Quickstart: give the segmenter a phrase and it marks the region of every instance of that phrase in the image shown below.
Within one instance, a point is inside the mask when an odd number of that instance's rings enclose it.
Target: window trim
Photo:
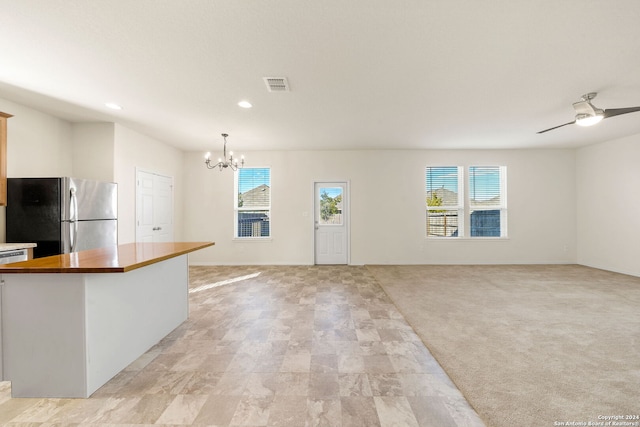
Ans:
[[[425,167],[425,186],[424,197],[426,200],[427,191],[426,186],[427,170],[430,168],[457,168],[458,202],[457,206],[447,206],[433,207],[425,206],[425,212],[427,223],[428,225],[429,210],[438,210],[457,211],[458,231],[458,236],[440,236],[428,235],[427,226],[425,226],[425,232],[426,238],[435,240],[442,239],[444,240],[457,239],[464,237],[465,221],[464,197],[459,196],[464,193],[464,180],[465,172],[463,166],[447,164],[449,165],[430,165]]]
[[[506,165],[484,164],[472,164],[465,167],[469,170],[467,183],[468,187],[466,192],[465,203],[465,217],[468,217],[469,222],[468,239],[500,239],[508,237],[507,210],[506,172],[507,168]],[[480,207],[471,205],[470,181],[472,176],[471,172],[471,168],[497,168],[499,173],[500,204],[495,206]],[[473,236],[471,233],[471,214],[475,211],[487,211],[490,210],[499,210],[500,214],[500,236]]]
[[[234,172],[234,185],[233,208],[233,241],[241,241],[246,242],[250,241],[254,242],[263,241],[268,241],[273,238],[272,215],[272,197],[273,199],[272,186],[273,179],[272,168],[269,166],[253,166],[249,167],[240,168]],[[242,170],[247,170],[250,169],[269,169],[269,202],[268,206],[250,207],[238,207],[239,185],[239,175]],[[243,211],[256,211],[268,211],[269,223],[269,236],[238,236],[238,214]]]
[[[484,164],[472,164],[452,166],[451,164],[432,164],[425,166],[423,175],[425,184],[423,195],[423,201],[426,197],[427,191],[426,185],[427,173],[429,168],[458,167],[458,195],[463,194],[462,198],[458,197],[458,236],[438,236],[428,235],[427,224],[424,225],[423,232],[426,239],[432,241],[448,241],[471,240],[475,241],[486,240],[505,240],[509,238],[508,231],[507,174],[507,165]],[[479,168],[498,168],[500,175],[500,206],[481,208],[471,206],[471,197],[469,189],[471,173],[470,171],[472,167]],[[500,210],[500,236],[471,236],[471,212],[480,210]],[[456,207],[439,207],[435,209],[448,210],[456,210]],[[434,208],[425,207],[425,214],[428,219],[428,212]]]

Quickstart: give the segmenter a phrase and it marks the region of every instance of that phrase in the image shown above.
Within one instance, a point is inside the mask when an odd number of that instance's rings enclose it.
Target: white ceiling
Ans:
[[[0,0],[0,96],[73,121],[111,120],[186,150],[220,150],[223,132],[229,133],[229,147],[238,150],[344,149],[507,148],[574,147],[640,133],[640,113],[610,118],[591,128],[568,126],[540,135],[535,132],[574,120],[573,102],[589,91],[600,92],[593,105],[605,109],[640,105],[640,0],[561,0],[261,0]],[[269,93],[263,81],[265,76],[288,77],[291,92]],[[125,107],[116,113],[103,107],[110,100]],[[239,100],[250,100],[254,108],[246,110],[236,106]]]

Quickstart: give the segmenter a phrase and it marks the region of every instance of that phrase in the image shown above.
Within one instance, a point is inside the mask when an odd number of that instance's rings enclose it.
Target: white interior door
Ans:
[[[154,212],[156,232],[154,235],[154,241],[161,242],[170,242],[174,240],[173,231],[173,178],[164,176],[156,175],[154,182]]]
[[[173,178],[152,173],[138,170],[137,175],[136,198],[136,242],[168,242],[173,241]]]
[[[315,237],[315,264],[348,264],[348,203],[347,184],[343,182],[316,182],[315,187],[314,217]]]

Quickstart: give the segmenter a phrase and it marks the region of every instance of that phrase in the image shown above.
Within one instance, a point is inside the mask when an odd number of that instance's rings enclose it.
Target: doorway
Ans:
[[[348,182],[315,182],[314,187],[314,264],[348,264],[349,258],[349,223]]]
[[[136,170],[136,242],[170,242],[174,240],[173,219],[173,178],[145,171]]]

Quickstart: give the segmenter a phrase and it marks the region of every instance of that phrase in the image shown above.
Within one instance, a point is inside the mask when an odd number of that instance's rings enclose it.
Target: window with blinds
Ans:
[[[427,166],[425,174],[426,217],[426,231],[427,237],[441,238],[451,238],[467,236],[474,237],[506,237],[506,166],[469,166],[468,171],[467,189],[463,175],[464,168],[460,166]]]
[[[463,171],[462,167],[453,166],[426,167],[426,177],[425,181],[426,195],[426,229],[428,237],[459,237],[463,228],[463,196],[463,189],[462,185]]]
[[[262,238],[271,236],[270,229],[271,193],[271,179],[270,168],[242,168],[235,171],[235,217],[234,236],[237,238]]]
[[[469,169],[469,215],[470,237],[500,237],[506,235],[506,198],[504,187],[505,189],[506,168],[498,166],[471,166]]]

